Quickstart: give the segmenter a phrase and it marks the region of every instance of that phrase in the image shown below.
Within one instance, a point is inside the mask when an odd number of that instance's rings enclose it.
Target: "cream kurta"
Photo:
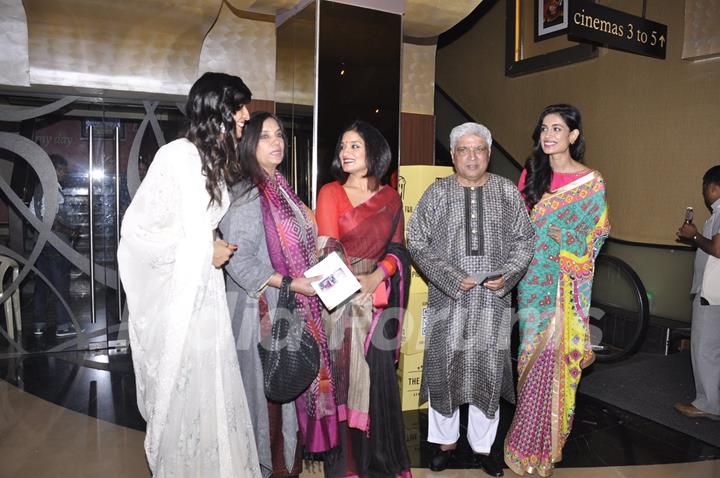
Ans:
[[[118,255],[120,273],[127,296],[130,341],[136,378],[138,407],[147,424],[145,447],[149,466],[155,476],[190,477],[247,477],[260,475],[253,433],[237,359],[227,305],[222,271],[212,266],[213,232],[228,206],[227,191],[223,188],[223,204],[210,206],[199,155],[195,146],[184,138],[161,147],[124,217]]]
[[[421,402],[429,399],[433,409],[449,418],[460,405],[468,403],[478,408],[489,418],[495,417],[501,395],[509,401],[514,401],[509,347],[511,328],[511,290],[524,274],[533,253],[535,234],[520,193],[511,181],[491,173],[486,185],[475,188],[463,188],[455,175],[436,180],[424,193],[408,224],[407,246],[419,269],[429,279],[428,324],[420,397]],[[468,275],[493,271],[501,271],[506,285],[497,292],[479,285],[466,292],[459,291],[460,282]]]

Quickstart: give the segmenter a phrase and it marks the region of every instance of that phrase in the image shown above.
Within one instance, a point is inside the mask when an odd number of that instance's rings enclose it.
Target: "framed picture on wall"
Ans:
[[[536,42],[560,35],[564,34],[568,27],[568,6],[569,0],[534,0],[534,39]]]
[[[506,76],[513,77],[568,65],[597,57],[597,49],[593,44],[576,41],[565,36],[569,19],[568,12],[568,4],[570,0],[507,0],[506,33]]]

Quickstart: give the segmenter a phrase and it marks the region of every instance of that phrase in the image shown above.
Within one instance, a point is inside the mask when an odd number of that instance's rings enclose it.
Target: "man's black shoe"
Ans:
[[[489,455],[477,454],[478,462],[481,468],[489,475],[495,477],[501,477],[504,475],[503,468],[503,463],[502,458],[499,454],[491,452]]]
[[[430,469],[437,472],[445,470],[454,454],[455,449],[447,450],[443,450],[438,446],[430,461]]]

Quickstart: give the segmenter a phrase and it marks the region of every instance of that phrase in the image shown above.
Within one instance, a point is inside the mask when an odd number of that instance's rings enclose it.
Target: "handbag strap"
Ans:
[[[291,299],[295,299],[290,289],[290,285],[293,279],[292,277],[288,276],[283,276],[281,283],[278,299],[278,305],[281,305],[287,308],[291,303]]]

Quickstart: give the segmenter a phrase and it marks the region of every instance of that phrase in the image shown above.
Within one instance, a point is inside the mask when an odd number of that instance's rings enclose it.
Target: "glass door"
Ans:
[[[83,178],[86,188],[77,198],[85,228],[88,232],[87,240],[78,245],[92,266],[82,278],[83,282],[78,291],[83,298],[84,321],[90,340],[89,349],[102,349],[108,347],[108,340],[117,339],[122,314],[121,294],[117,293],[119,281],[115,257],[117,248],[119,230],[118,219],[120,169],[119,166],[122,148],[127,141],[124,123],[108,114],[107,105],[103,102],[97,116],[92,115],[84,119],[82,127],[88,140],[90,149],[86,173]]]
[[[5,314],[0,326],[0,354],[23,354],[32,352],[107,349],[121,351],[127,346],[124,304],[117,269],[116,254],[122,216],[158,148],[177,136],[184,122],[182,114],[176,105],[159,106],[158,102],[72,97],[27,97],[0,94],[0,264],[1,281],[0,310]]]

